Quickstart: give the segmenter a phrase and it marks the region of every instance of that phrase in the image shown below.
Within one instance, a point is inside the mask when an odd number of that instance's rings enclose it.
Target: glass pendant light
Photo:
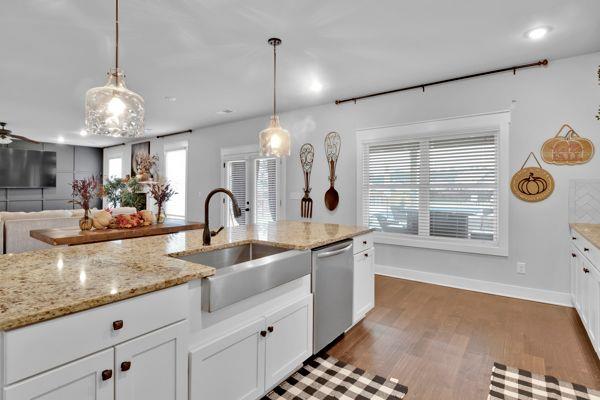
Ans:
[[[93,88],[87,91],[85,105],[86,112],[85,119],[86,131],[93,134],[120,137],[134,137],[141,136],[144,131],[144,100],[140,95],[128,89],[125,84],[125,75],[119,67],[119,0],[115,0],[115,67],[108,72],[108,81],[105,86]]]
[[[276,110],[276,47],[281,44],[281,40],[277,38],[272,38],[268,40],[269,45],[273,46],[274,63],[273,106],[273,115],[267,128],[260,132],[259,137],[261,155],[266,156],[274,156],[278,157],[290,155],[290,149],[291,145],[290,140],[290,133],[285,129],[281,127]]]

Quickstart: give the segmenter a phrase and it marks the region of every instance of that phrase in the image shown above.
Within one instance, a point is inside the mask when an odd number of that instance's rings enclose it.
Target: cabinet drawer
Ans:
[[[582,254],[584,256],[590,260],[595,266],[600,267],[600,250],[589,242],[585,237],[575,230],[573,228],[571,231],[571,241],[575,246]]]
[[[5,384],[9,384],[93,353],[186,318],[187,314],[187,285],[181,285],[175,287],[155,292],[36,324],[5,332],[4,339]],[[122,321],[122,328],[118,323],[113,327],[115,321]]]
[[[363,235],[357,236],[353,238],[353,250],[354,254],[360,253],[373,247],[374,245],[373,237],[374,237],[373,233],[369,233]]]

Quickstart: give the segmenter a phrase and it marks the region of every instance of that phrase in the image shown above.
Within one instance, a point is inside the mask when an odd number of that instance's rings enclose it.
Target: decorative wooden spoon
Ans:
[[[329,168],[329,175],[330,187],[326,192],[324,198],[325,204],[328,210],[332,211],[336,209],[339,203],[339,195],[334,186],[336,178],[335,172],[336,166],[340,151],[341,145],[341,140],[340,135],[336,132],[329,132],[325,139],[325,151]]]

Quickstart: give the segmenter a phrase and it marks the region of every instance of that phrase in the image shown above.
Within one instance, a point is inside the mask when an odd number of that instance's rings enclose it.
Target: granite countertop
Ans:
[[[573,223],[569,225],[578,232],[587,240],[593,245],[600,249],[600,224],[580,223]]]
[[[210,246],[202,246],[202,230],[195,230],[165,235],[68,247],[60,247],[18,254],[0,255],[0,330],[9,330],[114,302],[214,275],[214,268],[177,259],[169,256],[189,254],[233,246],[246,243],[264,243],[290,249],[311,249],[369,232],[368,228],[363,227],[309,222],[281,221],[276,223],[237,227],[224,230],[213,238]]]

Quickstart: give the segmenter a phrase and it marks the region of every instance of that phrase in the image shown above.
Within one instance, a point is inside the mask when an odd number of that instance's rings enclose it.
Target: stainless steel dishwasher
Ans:
[[[312,288],[314,301],[313,348],[313,354],[317,353],[348,329],[352,325],[353,305],[353,240],[347,240],[313,250],[312,255]]]

